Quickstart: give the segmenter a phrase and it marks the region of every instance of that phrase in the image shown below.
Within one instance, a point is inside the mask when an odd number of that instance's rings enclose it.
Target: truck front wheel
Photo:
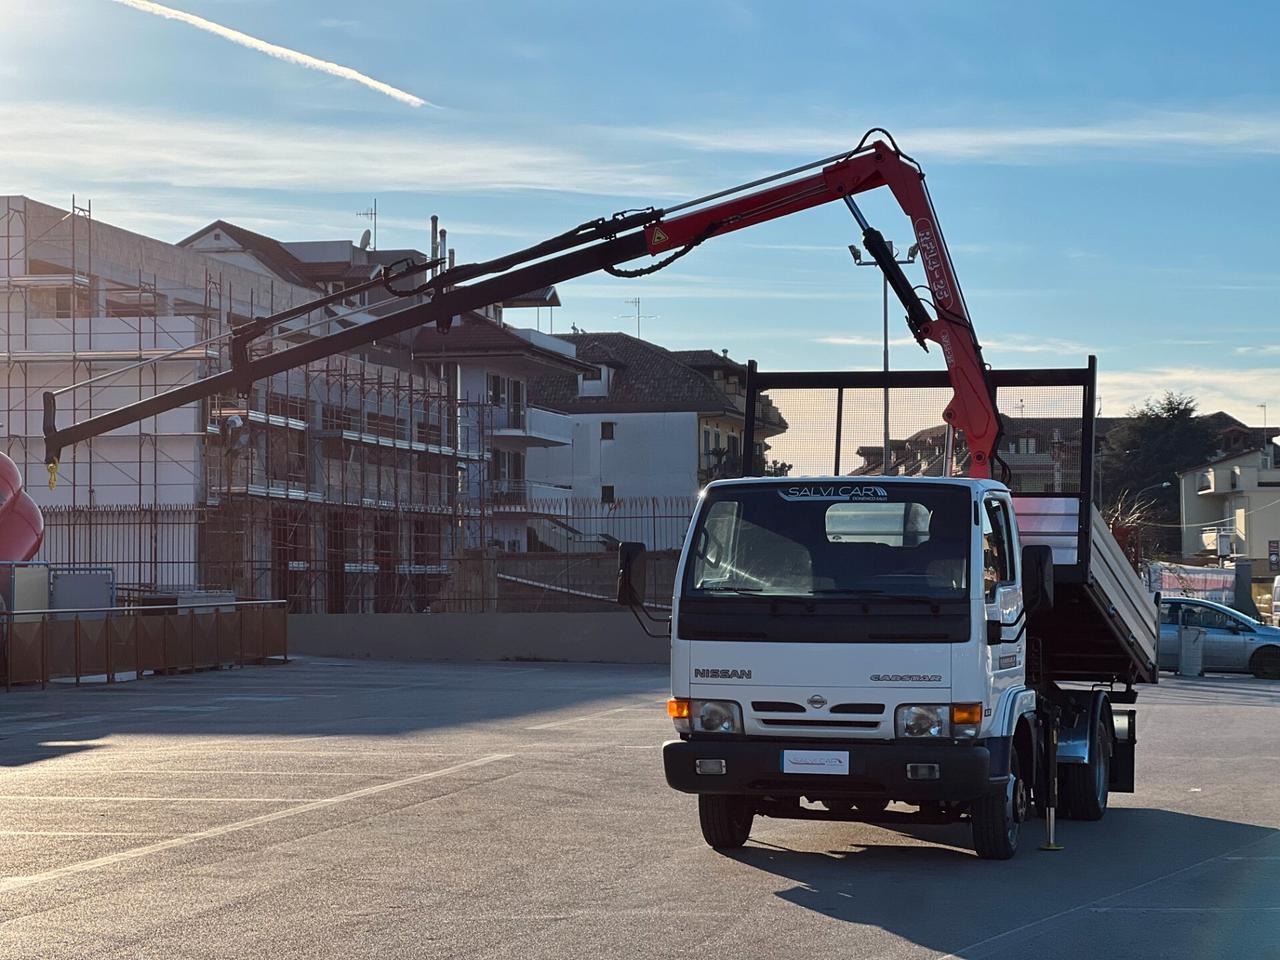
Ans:
[[[1016,853],[1021,825],[1027,819],[1028,803],[1028,787],[1021,775],[1018,750],[1011,752],[1009,781],[1003,790],[975,801],[970,805],[974,848],[981,859],[1008,860]]]
[[[749,837],[754,817],[754,810],[748,797],[717,795],[698,795],[699,820],[704,839],[709,846],[718,849],[736,849],[742,847]]]

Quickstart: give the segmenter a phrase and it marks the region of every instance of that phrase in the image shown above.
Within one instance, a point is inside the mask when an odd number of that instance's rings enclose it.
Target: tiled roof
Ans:
[[[307,277],[305,265],[276,240],[226,221],[219,219],[178,242],[176,246],[186,246],[214,229],[224,232],[237,244],[256,255],[266,266],[287,282],[304,287],[315,287],[313,281]]]
[[[742,416],[742,412],[711,379],[683,362],[678,354],[622,332],[556,335],[575,346],[579,360],[612,367],[612,382],[608,397],[579,397],[577,377],[571,376],[552,376],[533,378],[528,381],[529,404],[566,412],[678,412],[721,413]]]
[[[690,366],[697,368],[719,367],[732,369],[745,372],[745,365],[736,362],[724,354],[709,350],[703,349],[701,350],[684,350],[670,351],[678,358]]]

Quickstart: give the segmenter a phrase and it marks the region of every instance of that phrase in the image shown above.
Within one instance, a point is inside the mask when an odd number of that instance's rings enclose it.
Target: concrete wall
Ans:
[[[441,660],[559,660],[575,662],[668,663],[669,640],[648,638],[629,612],[604,613],[342,614],[295,614],[289,616],[289,653],[331,657],[418,661]]]

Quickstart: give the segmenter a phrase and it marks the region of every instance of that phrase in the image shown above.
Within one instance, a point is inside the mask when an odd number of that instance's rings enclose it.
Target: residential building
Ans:
[[[1194,562],[1250,562],[1255,601],[1264,614],[1271,614],[1271,587],[1280,570],[1280,563],[1272,560],[1280,546],[1280,448],[1271,438],[1275,432],[1268,430],[1267,442],[1251,448],[1228,453],[1178,474],[1183,557]]]
[[[569,415],[572,422],[572,441],[568,446],[531,451],[528,464],[529,475],[571,487],[573,496],[610,502],[634,498],[686,498],[711,479],[740,474],[745,416],[745,366],[712,351],[671,351],[623,332],[557,335],[575,348],[578,359],[592,365],[592,370],[577,376],[558,375],[533,378],[529,383],[529,403]],[[755,455],[759,460],[768,453],[768,438],[784,431],[786,423],[766,398],[758,412]]]

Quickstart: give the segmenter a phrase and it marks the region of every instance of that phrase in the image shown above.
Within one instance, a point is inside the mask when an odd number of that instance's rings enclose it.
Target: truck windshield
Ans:
[[[760,486],[731,486],[709,490],[695,528],[685,576],[684,594],[697,596],[738,595],[955,600],[967,597],[972,507],[967,489],[946,485],[840,482],[829,481]]]

